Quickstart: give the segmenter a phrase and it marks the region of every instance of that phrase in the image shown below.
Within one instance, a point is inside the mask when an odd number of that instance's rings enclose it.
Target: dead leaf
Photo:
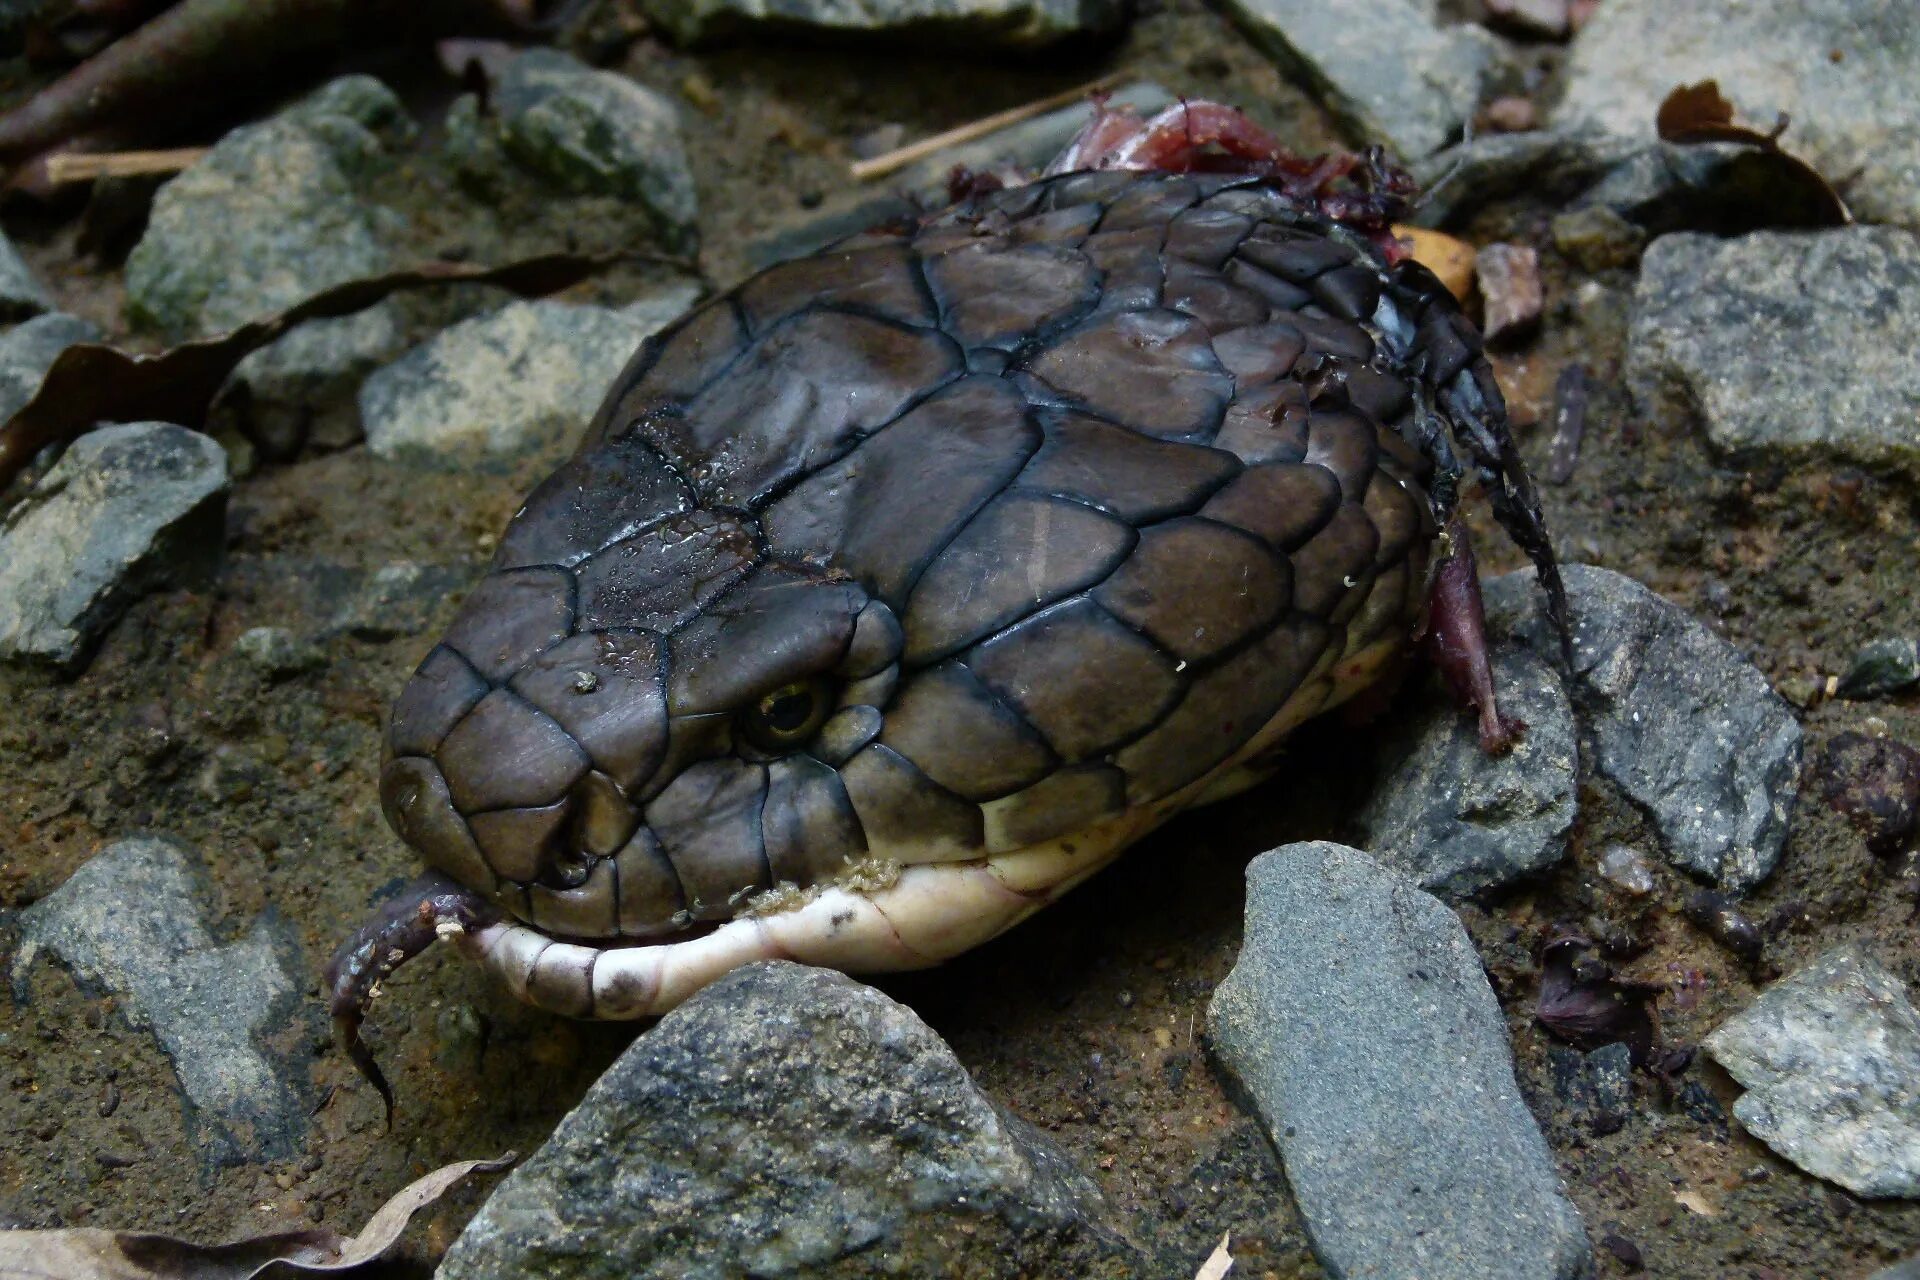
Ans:
[[[1205,1261],[1200,1270],[1196,1273],[1195,1280],[1223,1280],[1232,1268],[1234,1261],[1229,1252],[1230,1234],[1223,1234],[1221,1242]]]
[[[154,355],[128,353],[100,343],[79,343],[64,350],[49,369],[35,395],[0,428],[0,492],[4,490],[40,450],[50,444],[72,440],[98,423],[158,420],[193,427],[201,425],[217,392],[241,360],[307,320],[340,317],[365,309],[398,292],[433,285],[461,282],[497,285],[524,296],[539,296],[560,290],[618,262],[644,260],[691,268],[691,262],[665,255],[626,251],[595,255],[550,253],[492,268],[434,261],[377,277],[341,283],[289,309],[215,337],[191,341]]]
[[[1768,161],[1767,182],[1755,184],[1768,189],[1765,198],[1789,207],[1808,206],[1813,225],[1849,225],[1853,219],[1842,197],[1812,165],[1780,147],[1780,140],[1790,124],[1789,116],[1782,112],[1768,131],[1737,121],[1735,107],[1723,97],[1714,79],[1674,88],[1656,111],[1656,129],[1660,139],[1677,144],[1728,143],[1753,147]]]
[[[382,1257],[396,1242],[415,1213],[433,1203],[473,1173],[504,1171],[518,1156],[511,1152],[493,1160],[470,1160],[449,1165],[416,1180],[380,1207],[356,1236],[344,1239],[327,1227],[268,1234],[220,1245],[202,1246],[161,1234],[79,1228],[73,1229],[0,1231],[0,1280],[224,1280],[260,1280],[346,1273]]]
[[[1458,302],[1465,304],[1474,287],[1476,260],[1476,250],[1472,245],[1444,233],[1424,228],[1395,224],[1391,229],[1392,234],[1407,246],[1411,257],[1434,273]]]
[[[1626,1042],[1635,1065],[1647,1064],[1656,1034],[1651,1004],[1660,989],[1652,985],[1619,978],[1590,939],[1569,933],[1552,940],[1545,950],[1535,1016],[1551,1033],[1581,1049],[1589,1051],[1614,1042]]]

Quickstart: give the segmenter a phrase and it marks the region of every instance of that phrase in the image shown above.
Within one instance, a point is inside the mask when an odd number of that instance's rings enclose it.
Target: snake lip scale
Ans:
[[[1102,109],[1046,176],[1017,186],[973,175],[952,207],[765,270],[648,340],[619,377],[574,455],[532,492],[505,532],[492,565],[394,703],[380,790],[389,824],[432,868],[342,945],[327,971],[339,1043],[392,1107],[392,1093],[358,1032],[367,1006],[394,967],[444,937],[532,1004],[577,1017],[658,1015],[737,965],[775,956],[865,972],[925,967],[978,945],[1038,911],[1172,815],[1269,777],[1293,727],[1392,675],[1417,634],[1479,714],[1483,743],[1497,750],[1520,728],[1495,711],[1473,566],[1455,506],[1463,474],[1477,472],[1501,526],[1532,556],[1564,639],[1564,598],[1543,521],[1477,333],[1430,271],[1404,258],[1386,228],[1411,186],[1375,156],[1297,160],[1230,107],[1187,102],[1146,123]]]

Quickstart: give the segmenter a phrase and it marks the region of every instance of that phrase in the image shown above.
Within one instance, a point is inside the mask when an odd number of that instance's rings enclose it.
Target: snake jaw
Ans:
[[[384,1103],[386,1128],[391,1129],[395,1103],[391,1086],[359,1033],[368,1007],[381,993],[380,984],[399,966],[428,948],[437,939],[462,937],[491,920],[495,911],[477,894],[436,871],[414,879],[380,908],[374,919],[359,928],[336,950],[325,970],[336,1042],[347,1058],[378,1091]]]

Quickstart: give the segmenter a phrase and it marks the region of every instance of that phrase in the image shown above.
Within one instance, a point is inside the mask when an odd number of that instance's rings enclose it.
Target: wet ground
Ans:
[[[153,1039],[54,965],[35,965],[23,1001],[0,1002],[0,1222],[154,1228],[210,1240],[322,1220],[349,1231],[405,1180],[451,1160],[533,1148],[636,1030],[570,1022],[517,1006],[449,956],[433,954],[393,979],[371,1025],[401,1105],[393,1133],[383,1132],[378,1100],[332,1049],[319,996],[319,967],[380,891],[415,868],[377,809],[379,730],[389,699],[450,616],[455,597],[424,601],[405,633],[381,642],[327,630],[344,592],[380,566],[404,559],[474,574],[535,474],[422,475],[351,450],[261,469],[235,486],[228,519],[228,566],[214,591],[156,596],[135,607],[77,681],[0,673],[0,906],[21,907],[50,893],[107,840],[142,829],[175,834],[203,855],[217,919],[235,934],[268,910],[287,920],[313,984],[305,1018],[272,1045],[315,1108],[303,1153],[276,1163],[213,1165],[197,1152],[173,1071]],[[1236,956],[1246,859],[1283,840],[1354,837],[1349,818],[1368,789],[1366,726],[1314,726],[1273,785],[1174,823],[1055,909],[943,970],[879,983],[922,1013],[994,1096],[1050,1133],[1134,1219],[1141,1235],[1169,1241],[1196,1266],[1224,1230],[1233,1232],[1238,1276],[1319,1276],[1266,1138],[1221,1090],[1202,1041],[1207,999]],[[1920,980],[1912,889],[1819,799],[1808,781],[1781,868],[1747,905],[1768,943],[1753,969],[1681,917],[1685,880],[1667,871],[1653,896],[1631,899],[1593,873],[1598,849],[1620,838],[1658,847],[1631,806],[1603,790],[1586,790],[1572,857],[1550,877],[1462,910],[1509,1014],[1520,1080],[1595,1240],[1600,1275],[1628,1275],[1628,1241],[1652,1274],[1677,1277],[1863,1277],[1920,1243],[1920,1205],[1861,1201],[1799,1172],[1741,1133],[1726,1111],[1738,1088],[1702,1059],[1668,1083],[1638,1075],[1631,1118],[1617,1133],[1596,1136],[1554,1093],[1548,1036],[1530,1019],[1538,949],[1557,924],[1613,924],[1649,945],[1631,972],[1667,985],[1658,1006],[1664,1042],[1689,1047],[1752,998],[1757,983],[1847,939],[1871,934],[1904,980]],[[1540,469],[1555,377],[1573,355],[1589,363],[1597,390],[1579,470],[1545,498],[1561,556],[1626,572],[1706,620],[1787,691],[1809,690],[1873,637],[1920,632],[1920,518],[1911,481],[1824,466],[1736,469],[1713,457],[1683,423],[1641,420],[1617,384],[1632,272],[1571,276],[1548,249],[1548,320],[1540,338],[1499,362],[1530,462]],[[1182,0],[1141,21],[1122,45],[1015,66],[803,49],[690,57],[641,42],[625,70],[682,99],[703,212],[706,270],[723,283],[740,271],[743,244],[841,196],[852,138],[897,121],[911,139],[1119,68],[1183,92],[1237,101],[1310,151],[1334,139],[1326,118],[1214,15]],[[1827,739],[1878,716],[1897,738],[1920,740],[1920,707],[1907,702],[1817,702],[1805,712],[1810,781]],[[262,624],[322,637],[317,669],[274,682],[231,652],[236,637]],[[62,236],[31,251],[68,308],[112,319],[113,277],[71,267]],[[420,1270],[450,1242],[485,1190],[470,1187],[421,1217],[400,1272]],[[1486,214],[1466,236],[1548,245],[1549,207]],[[1488,573],[1521,563],[1489,528],[1480,541]]]

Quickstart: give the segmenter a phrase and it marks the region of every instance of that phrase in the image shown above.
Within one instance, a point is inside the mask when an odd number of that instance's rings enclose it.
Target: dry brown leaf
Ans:
[[[1229,1251],[1230,1233],[1224,1233],[1220,1243],[1204,1262],[1200,1270],[1196,1273],[1195,1280],[1223,1280],[1232,1268],[1234,1261]]]
[[[81,342],[64,350],[49,369],[35,395],[0,428],[0,492],[4,490],[40,450],[51,444],[73,439],[99,423],[159,420],[192,427],[201,425],[217,392],[244,356],[271,343],[303,321],[351,315],[403,290],[456,282],[492,284],[529,297],[555,292],[623,260],[651,260],[688,268],[691,264],[668,256],[631,252],[594,255],[559,253],[541,255],[494,268],[434,261],[377,277],[339,284],[285,311],[215,337],[188,342],[154,355],[127,353],[105,344]]]
[[[1393,235],[1405,245],[1414,259],[1434,273],[1460,303],[1466,303],[1474,287],[1476,260],[1476,251],[1472,245],[1449,235],[1429,229],[1396,224],[1391,229]]]
[[[1781,113],[1769,131],[1739,122],[1733,105],[1725,99],[1714,79],[1692,85],[1678,86],[1669,93],[1656,111],[1656,131],[1662,140],[1678,144],[1731,143],[1755,148],[1769,163],[1780,189],[1769,192],[1769,199],[1809,206],[1809,216],[1816,225],[1849,225],[1852,221],[1850,211],[1832,184],[1809,163],[1783,149],[1779,143],[1790,122],[1786,113]]]
[[[0,1231],[0,1280],[245,1280],[343,1274],[378,1259],[394,1245],[415,1213],[433,1203],[474,1172],[501,1172],[518,1157],[512,1151],[496,1159],[458,1162],[428,1174],[403,1189],[377,1210],[360,1233],[345,1240],[328,1227],[267,1234],[221,1245],[203,1246],[161,1234],[78,1228],[72,1229]]]

